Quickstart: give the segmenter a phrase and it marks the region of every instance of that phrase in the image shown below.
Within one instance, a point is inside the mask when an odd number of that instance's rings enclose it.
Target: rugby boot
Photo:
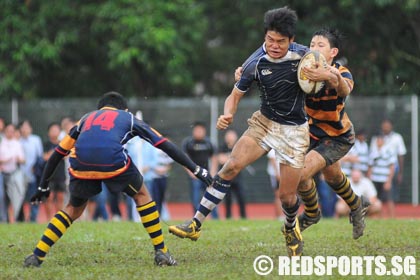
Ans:
[[[201,232],[200,228],[198,228],[194,219],[190,221],[186,221],[185,223],[178,225],[169,226],[169,232],[181,238],[188,238],[194,241],[196,241],[200,236]]]
[[[357,239],[362,236],[365,228],[365,217],[367,213],[368,208],[370,205],[370,201],[369,203],[368,199],[363,196],[360,196],[361,202],[359,207],[355,210],[351,211],[349,215],[350,221],[353,225],[353,239]]]

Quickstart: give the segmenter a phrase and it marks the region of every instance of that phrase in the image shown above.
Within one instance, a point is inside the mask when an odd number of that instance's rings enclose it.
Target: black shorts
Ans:
[[[377,191],[378,195],[378,199],[383,202],[388,202],[393,200],[391,194],[391,190],[385,190],[384,188],[384,184],[386,183],[380,182],[373,182],[374,185]]]
[[[92,179],[79,179],[72,176],[70,178],[70,204],[75,207],[78,207],[82,205],[90,198],[98,194],[102,191],[102,183],[106,184],[105,185],[111,193],[115,193],[124,192],[131,197],[138,193],[143,183],[143,178],[142,176],[134,164],[130,164],[127,170],[119,175],[108,179],[100,179],[96,180]]]
[[[345,156],[350,150],[354,144],[355,139],[353,127],[350,131],[342,135],[335,137],[325,137],[317,139],[310,137],[310,146],[309,151],[314,150],[320,154],[325,160],[327,166],[329,166],[336,162]]]
[[[52,192],[66,192],[66,190],[67,190],[65,181],[50,181],[48,184],[49,187]]]

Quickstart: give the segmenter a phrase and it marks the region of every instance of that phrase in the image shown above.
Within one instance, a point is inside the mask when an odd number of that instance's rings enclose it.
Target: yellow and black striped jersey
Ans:
[[[305,105],[305,109],[309,118],[310,131],[311,137],[317,139],[328,136],[333,137],[342,135],[350,131],[352,127],[352,124],[347,114],[344,109],[345,107],[345,97],[340,97],[334,89],[330,89],[325,86],[316,94],[306,96]],[[353,78],[349,70],[345,67],[336,62],[332,65],[338,69],[342,77],[348,84],[352,91],[354,84]]]

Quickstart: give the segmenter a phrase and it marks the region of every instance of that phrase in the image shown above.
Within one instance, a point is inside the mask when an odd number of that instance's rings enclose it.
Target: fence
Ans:
[[[408,203],[418,204],[419,196],[418,189],[419,185],[418,178],[419,167],[418,162],[419,138],[418,123],[418,103],[417,96],[388,97],[362,97],[355,95],[349,98],[346,104],[347,111],[356,129],[364,128],[370,137],[379,131],[381,120],[386,117],[394,122],[394,130],[402,134],[407,148],[407,155],[405,156],[404,183],[398,191],[399,196],[398,201]],[[187,98],[179,99],[144,99],[129,98],[129,108],[133,112],[141,109],[145,120],[162,133],[169,136],[176,144],[180,145],[183,138],[191,134],[191,124],[195,121],[200,120],[208,124],[210,137],[215,144],[222,141],[223,133],[215,129],[216,118],[223,109],[224,98],[211,97],[202,99]],[[80,118],[83,114],[96,108],[96,99],[75,99],[44,99],[25,101],[5,101],[0,109],[0,117],[16,123],[20,120],[28,119],[33,123],[34,133],[46,138],[47,125],[53,121],[58,121],[65,116],[71,116],[76,119]],[[263,157],[251,165],[252,168],[244,171],[246,186],[246,194],[248,202],[272,202],[272,192],[266,172],[267,159]],[[173,201],[189,201],[189,187],[187,176],[181,167],[175,164],[169,180],[168,200]],[[247,127],[247,119],[259,106],[259,100],[254,97],[249,98],[243,98],[239,106],[233,125],[238,132],[243,132]]]

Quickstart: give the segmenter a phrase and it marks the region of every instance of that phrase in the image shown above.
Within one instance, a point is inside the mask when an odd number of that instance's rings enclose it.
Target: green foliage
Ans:
[[[420,81],[417,77],[420,67],[420,0],[335,1],[331,0],[312,1],[308,0],[281,1],[267,0],[230,1],[218,0],[211,1],[185,0],[166,1],[162,0],[50,1],[38,1],[34,0],[18,1],[5,0],[0,2],[0,96],[43,97],[74,96],[92,96],[111,90],[118,90],[129,96],[191,96],[195,88],[202,88],[196,94],[225,95],[231,90],[233,82],[233,72],[263,41],[262,21],[265,10],[287,5],[297,11],[299,18],[296,40],[301,43],[309,44],[312,33],[322,26],[338,27],[348,37],[340,53],[347,61],[356,82],[355,93],[365,95],[415,94],[420,92]]]
[[[167,225],[163,229],[166,243],[179,265],[175,267],[154,267],[153,262],[153,250],[149,239],[142,225],[130,222],[112,223],[100,223],[76,222],[51,250],[40,269],[26,269],[22,267],[24,257],[32,252],[46,225],[34,224],[16,224],[12,225],[0,224],[0,248],[2,252],[0,263],[2,270],[0,278],[5,279],[208,279],[212,278],[223,279],[262,279],[253,271],[253,261],[260,255],[268,255],[276,262],[277,257],[286,255],[284,239],[280,232],[281,223],[277,221],[209,221],[205,223],[201,237],[197,242],[180,239],[167,233]],[[351,226],[346,219],[325,219],[303,233],[305,243],[304,256],[385,256],[389,263],[392,256],[414,256],[418,261],[420,257],[420,247],[418,243],[419,229],[419,220],[368,220],[365,235],[356,241],[351,238]],[[263,279],[279,279],[278,270],[275,265],[273,272]],[[331,279],[349,279],[338,274],[336,269]],[[367,279],[383,279],[383,276],[373,276]],[[314,275],[304,279],[321,279]],[[355,276],[350,279],[359,279],[364,277]],[[417,263],[417,276],[420,271]]]
[[[4,34],[0,48],[1,52],[0,73],[0,93],[4,96],[16,95],[21,96],[89,96],[113,89],[129,93],[152,95],[159,92],[170,94],[172,90],[182,92],[193,87],[193,71],[189,71],[189,65],[193,65],[199,56],[193,49],[202,42],[202,31],[207,27],[200,5],[191,0],[165,1],[148,0],[139,2],[134,0],[116,1],[91,1],[87,3],[61,0],[52,2],[28,1],[26,5],[17,1],[4,2],[0,11],[1,17],[5,19],[0,22],[0,32]]]

